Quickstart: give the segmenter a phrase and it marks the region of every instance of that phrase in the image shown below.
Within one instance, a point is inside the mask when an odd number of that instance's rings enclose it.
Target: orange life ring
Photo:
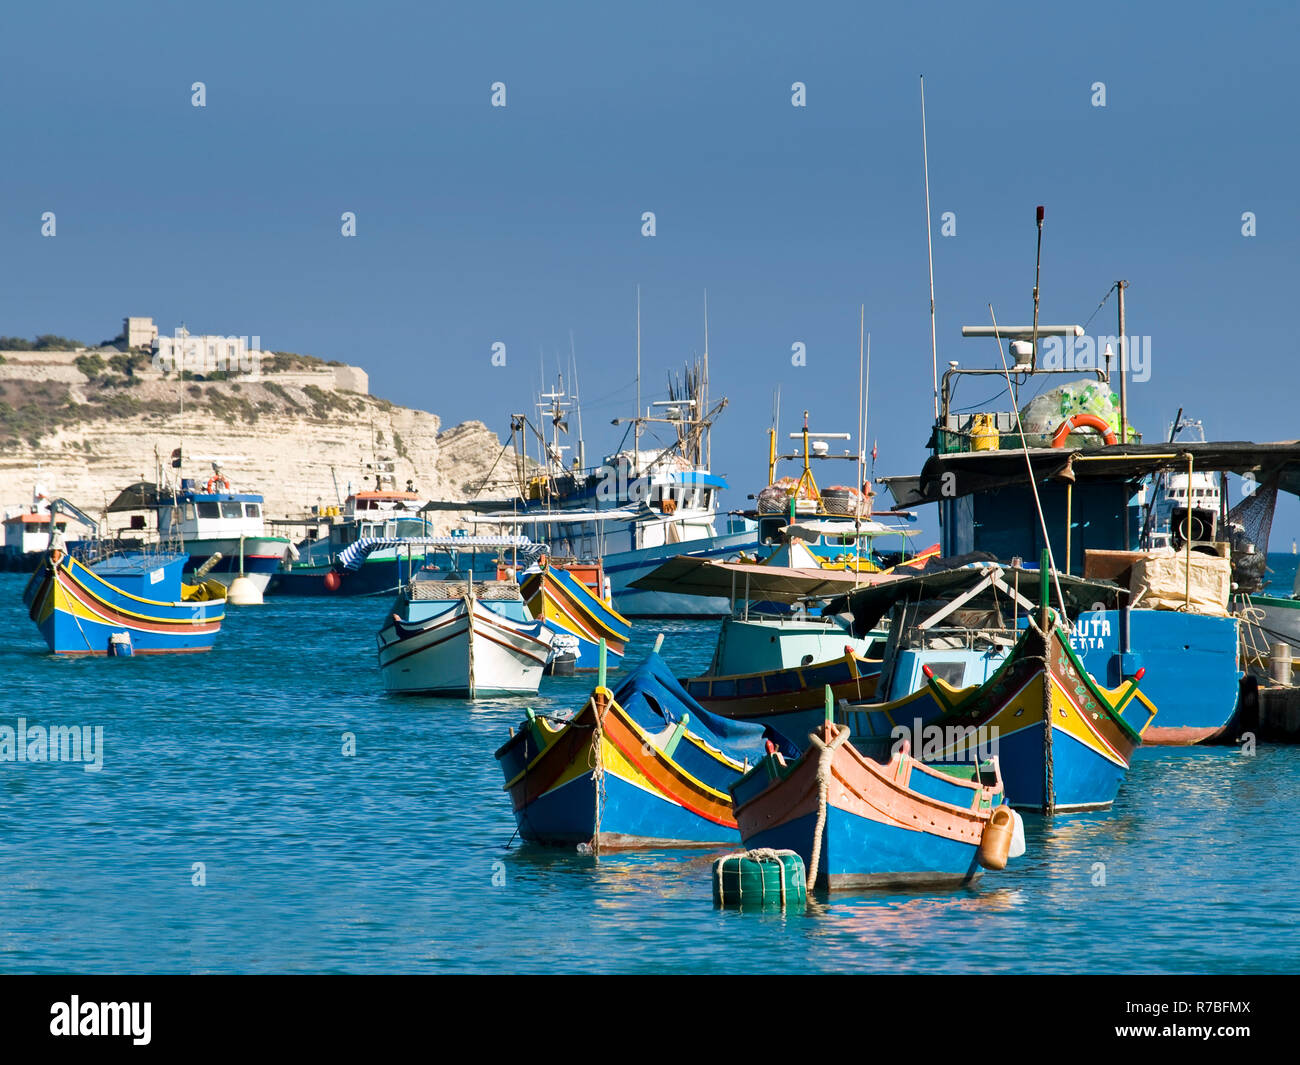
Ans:
[[[214,475],[208,479],[206,486],[206,494],[212,494],[215,486],[221,484],[226,492],[230,491],[230,483],[227,478],[221,475]]]
[[[661,500],[661,510],[663,514],[668,515],[675,513],[677,506],[676,500],[671,498],[665,498]]]
[[[1075,428],[1092,428],[1102,434],[1106,445],[1112,446],[1117,443],[1117,437],[1106,421],[1096,415],[1085,413],[1078,413],[1064,420],[1056,429],[1051,440],[1051,447],[1056,448],[1062,448],[1065,444],[1067,438]]]

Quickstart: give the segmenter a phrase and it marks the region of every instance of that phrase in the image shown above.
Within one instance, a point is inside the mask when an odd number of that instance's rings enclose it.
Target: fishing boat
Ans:
[[[637,408],[632,417],[616,418],[614,424],[626,426],[623,440],[599,465],[587,467],[579,401],[567,393],[562,374],[552,391],[541,394],[537,422],[524,412],[511,415],[508,447],[514,451],[513,475],[477,486],[486,495],[474,502],[478,522],[530,533],[533,539],[549,543],[558,556],[600,560],[611,585],[613,607],[624,617],[718,617],[729,612],[725,601],[637,589],[633,583],[668,559],[681,555],[714,559],[729,558],[755,545],[754,523],[740,517],[728,518],[725,528],[718,529],[718,496],[729,485],[710,470],[711,427],[728,401],[710,404],[707,345],[704,357],[669,380],[668,397],[641,407],[639,371]],[[578,421],[577,453],[570,463],[561,439],[574,412]]]
[[[740,839],[728,788],[762,757],[768,740],[792,758],[798,753],[788,740],[761,726],[727,721],[710,714],[682,689],[657,653],[651,653],[613,692],[600,683],[580,710],[563,720],[531,712],[496,752],[521,837],[530,843],[607,848],[704,846],[734,844]]]
[[[601,640],[605,642],[609,668],[619,668],[631,630],[631,623],[613,608],[608,584],[600,562],[566,562],[544,557],[536,567],[520,574],[522,594],[533,616],[542,620],[554,634],[572,638],[574,653],[572,668],[579,672],[597,670]]]
[[[221,627],[225,609],[225,586],[200,574],[195,584],[182,580],[188,557],[184,554],[122,553],[86,565],[58,547],[57,543],[28,581],[23,597],[30,616],[53,653],[71,655],[198,652],[210,650]]]
[[[66,540],[69,519],[75,521],[94,537],[98,537],[98,523],[66,499],[51,499],[45,486],[39,481],[34,485],[30,504],[25,507],[14,507],[6,509],[3,520],[3,541],[0,545],[0,571],[33,572],[43,560],[52,543],[52,538]]]
[[[147,529],[147,514],[136,513],[132,526],[120,536],[132,536],[142,545],[157,544],[160,549],[186,553],[186,575],[202,571],[228,588],[239,577],[246,578],[261,597],[291,546],[288,538],[267,533],[262,493],[235,490],[221,460],[211,460],[211,473],[204,482],[186,476],[173,483],[166,477],[159,461],[156,482],[138,481],[124,488],[107,507],[108,514],[151,512],[156,516],[156,531]],[[95,552],[98,546],[93,543],[70,545],[74,553]],[[181,461],[180,448],[173,452],[173,468]]]
[[[961,335],[990,343],[991,366],[951,366],[940,376],[935,355],[935,420],[928,443],[931,453],[919,475],[883,478],[899,508],[937,504],[943,557],[982,551],[1008,564],[1015,558],[1036,559],[1045,546],[1061,572],[1126,582],[1134,599],[1127,621],[1114,609],[1086,615],[1087,631],[1071,631],[1071,642],[1090,674],[1109,687],[1123,686],[1143,665],[1149,670],[1144,689],[1162,713],[1143,739],[1151,744],[1189,744],[1231,738],[1244,675],[1240,658],[1241,624],[1229,601],[1229,588],[1262,559],[1268,535],[1237,535],[1218,513],[1191,506],[1174,523],[1178,548],[1143,542],[1142,485],[1161,473],[1185,475],[1184,489],[1205,488],[1197,474],[1249,473],[1259,486],[1250,506],[1265,507],[1269,484],[1294,461],[1295,445],[1187,441],[1143,443],[1128,419],[1125,369],[1134,337],[1123,338],[1124,282],[1116,285],[1121,318],[1118,354],[1106,352],[1078,325],[1056,325],[1034,324],[964,326]],[[965,383],[984,390],[991,376],[1011,394],[1010,410],[964,409],[959,392]]]
[[[736,817],[745,847],[796,851],[806,864],[808,887],[825,889],[942,887],[969,884],[986,868],[1000,869],[1024,852],[1023,829],[1013,811],[1004,806],[997,758],[974,762],[926,763],[911,756],[905,744],[883,763],[863,755],[850,744],[848,727],[828,721],[810,737],[804,755],[792,762],[773,750],[731,787]]]
[[[768,485],[755,495],[755,509],[744,514],[756,522],[757,544],[756,557],[784,567],[802,568],[808,565],[873,574],[905,561],[912,555],[908,541],[920,532],[911,526],[917,516],[909,511],[876,512],[860,431],[857,451],[831,452],[830,440],[851,440],[849,432],[811,432],[808,411],[804,410],[801,430],[788,436],[801,441],[801,450],[778,455],[776,424],[769,429]],[[812,467],[817,462],[837,461],[855,463],[861,486],[847,485],[819,486]],[[799,476],[777,476],[779,462],[802,461]],[[783,558],[797,548],[802,559]],[[902,520],[891,524],[878,520],[882,517]],[[876,546],[882,540],[894,546],[883,548]],[[876,451],[871,452],[873,467]]]
[[[1070,644],[1070,635],[1046,600],[1054,585],[1062,605],[1082,613],[1126,597],[1124,589],[1105,582],[1063,578],[1045,569],[1007,571],[994,561],[964,564],[862,589],[848,598],[858,626],[872,626],[881,612],[892,610],[880,697],[876,702],[840,704],[838,713],[860,749],[876,753],[906,739],[924,761],[964,758],[970,751],[997,753],[1010,805],[1048,813],[1103,809],[1112,805],[1135,751],[1156,714],[1156,706],[1139,687],[1145,668],[1116,688],[1105,688],[1090,674]],[[1039,592],[1037,606],[1026,593]]]
[[[477,567],[465,559],[463,568],[423,569],[406,581],[377,636],[379,665],[386,689],[393,692],[472,698],[536,694],[551,651],[553,631],[530,613],[517,581],[503,572],[499,579],[477,580]],[[405,546],[446,548],[444,541],[454,541],[455,557],[483,552],[499,555],[506,550],[529,547],[504,537],[464,537],[432,538]],[[345,553],[343,565],[358,564],[367,546],[382,549],[392,546],[381,540],[356,544]]]
[[[271,588],[273,594],[291,596],[356,596],[393,595],[400,587],[413,560],[421,567],[434,561],[418,549],[433,530],[420,507],[421,497],[414,490],[399,490],[391,472],[391,462],[376,460],[375,488],[349,492],[341,507],[316,508],[318,512],[308,521],[309,535],[298,542],[277,568]],[[349,567],[340,563],[344,552],[361,541],[385,541],[385,546],[366,552],[361,564]]]
[[[849,567],[826,568],[797,540],[762,562],[713,562],[682,557],[669,562],[638,582],[641,587],[674,587],[680,594],[727,595],[734,611],[722,621],[712,661],[706,673],[682,680],[683,687],[705,707],[721,716],[771,725],[788,735],[805,735],[819,722],[823,688],[830,685],[837,699],[865,700],[875,694],[885,633],[879,630],[862,634],[852,632],[852,617],[816,613],[815,602],[851,591],[870,579]],[[774,603],[782,612],[766,613]]]

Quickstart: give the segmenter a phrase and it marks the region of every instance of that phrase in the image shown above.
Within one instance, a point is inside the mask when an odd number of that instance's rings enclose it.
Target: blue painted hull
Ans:
[[[603,779],[603,797],[599,825],[600,840],[607,846],[634,843],[639,846],[661,846],[665,847],[737,844],[740,839],[738,830],[710,823],[678,805],[607,773]],[[589,773],[541,796],[516,814],[521,838],[531,842],[568,845],[590,842],[596,834],[597,785],[593,775]]]
[[[127,633],[133,653],[173,653],[207,651],[213,646],[224,617],[224,598],[181,601],[180,568],[185,556],[177,555],[174,564],[158,568],[158,575],[168,578],[158,584],[162,594],[176,594],[176,600],[151,600],[121,589],[88,568],[66,557],[56,568],[45,564],[32,575],[23,594],[30,616],[53,654],[108,655],[114,634]],[[220,589],[215,582],[209,587]]]
[[[1145,744],[1188,744],[1214,740],[1229,726],[1237,709],[1241,674],[1238,664],[1239,629],[1237,619],[1142,609],[1131,610],[1130,643],[1135,660],[1133,668],[1146,667],[1141,689],[1159,709],[1159,715],[1142,737]],[[1117,611],[1084,614],[1069,641],[1087,669],[1102,683],[1112,687],[1120,684],[1119,627]]]
[[[827,813],[819,859],[818,885],[832,888],[944,885],[959,885],[975,879],[982,871],[977,862],[977,846],[877,822],[830,806]],[[799,853],[807,866],[811,864],[817,817],[814,812],[745,839],[745,847],[789,849]]]
[[[268,591],[280,596],[322,597],[346,597],[395,595],[406,578],[408,561],[403,557],[400,561],[393,559],[366,560],[356,571],[341,570],[330,565],[296,566],[290,569],[280,568],[272,578]],[[339,586],[332,591],[325,583],[329,573],[336,573],[339,578]],[[414,565],[418,568],[422,561],[417,555]]]
[[[1053,729],[1052,772],[1056,811],[1062,813],[1110,807],[1126,774],[1126,767],[1111,762],[1060,729]],[[1040,811],[1045,805],[1046,765],[1042,723],[1000,737],[997,748],[1009,806]]]

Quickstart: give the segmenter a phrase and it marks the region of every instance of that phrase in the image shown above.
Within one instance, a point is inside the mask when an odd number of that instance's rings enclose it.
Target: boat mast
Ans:
[[[585,445],[582,421],[579,382],[573,331],[570,328],[571,354],[571,373],[573,380],[572,398],[576,414],[578,427],[578,440],[577,445],[578,471],[585,471]]]
[[[928,174],[928,147],[924,91],[924,78],[921,74],[920,82],[923,146],[923,159],[927,230],[927,243],[929,270],[930,315],[932,350],[933,402],[936,424],[939,416],[937,361],[937,341],[935,315],[935,303],[933,269],[933,250],[930,196]]]
[[[865,303],[860,308],[859,382],[857,441],[857,472],[856,485],[859,495],[855,506],[854,567],[854,583],[856,587],[860,570],[861,548],[861,520],[864,497],[862,493],[864,465],[864,352],[865,330]]]
[[[700,412],[706,412],[710,409],[708,397],[709,387],[709,341],[707,289],[704,289],[704,343],[703,366],[702,397]],[[704,428],[704,464],[706,469],[711,470],[711,427],[707,425]]]
[[[641,307],[640,288],[639,283],[636,287],[636,300],[637,304],[636,319],[636,413],[633,426],[634,434],[634,476],[641,476],[639,447],[640,429],[642,412],[641,403]]]
[[[863,483],[863,469],[864,465],[863,446],[864,418],[864,350],[865,326],[865,303],[860,306],[859,384],[857,438],[857,484],[860,491]],[[858,510],[859,516],[861,509],[860,504]]]

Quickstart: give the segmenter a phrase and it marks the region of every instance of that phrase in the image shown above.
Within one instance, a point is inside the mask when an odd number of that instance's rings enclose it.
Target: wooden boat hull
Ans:
[[[53,562],[48,555],[29,580],[23,595],[29,614],[52,652],[61,655],[109,655],[112,636],[125,632],[129,635],[133,654],[206,652],[212,648],[224,618],[225,601],[222,586],[214,581],[195,586],[183,586],[183,594],[195,597],[167,602],[127,594],[67,554]]]
[[[528,842],[556,845],[590,844],[595,848],[726,846],[740,841],[729,788],[752,765],[715,745],[705,737],[728,743],[707,731],[707,712],[691,703],[660,659],[653,655],[621,685],[618,695],[600,687],[572,718],[557,722],[531,714],[496,752],[521,837]],[[713,720],[712,724],[745,734],[758,761],[765,729]]]
[[[631,623],[608,604],[592,593],[588,587],[562,568],[547,567],[538,572],[530,574],[522,582],[521,591],[534,617],[541,618],[552,632],[570,634],[578,639],[578,656],[575,669],[579,671],[595,671],[599,666],[599,643],[603,638],[606,642],[607,668],[617,668],[622,659],[626,643],[631,634]]]
[[[1046,636],[1035,626],[1029,627],[997,673],[985,684],[957,690],[937,679],[907,697],[887,703],[850,706],[842,714],[859,744],[907,737],[925,760],[968,758],[972,740],[984,742],[999,759],[1008,804],[1019,808],[1065,812],[1108,808],[1113,802],[1133,755],[1157,710],[1133,682],[1118,690],[1103,689],[1087,674],[1057,628]],[[1051,721],[1050,753],[1044,737],[1046,719]]]
[[[953,778],[900,752],[887,764],[879,764],[844,743],[830,751],[825,800],[826,804],[819,845],[817,829],[821,818],[821,752],[814,746],[788,769],[770,757],[733,789],[742,839],[747,848],[791,849],[799,853],[810,870],[816,862],[815,886],[827,889],[957,886],[971,882],[982,872],[977,855],[988,819],[1002,797],[994,763],[990,783]]]
[[[378,635],[378,661],[386,689],[392,692],[466,698],[536,694],[549,652],[551,633],[539,622],[522,623],[496,613],[478,599],[450,601],[445,610],[418,624],[407,624],[393,614]]]

